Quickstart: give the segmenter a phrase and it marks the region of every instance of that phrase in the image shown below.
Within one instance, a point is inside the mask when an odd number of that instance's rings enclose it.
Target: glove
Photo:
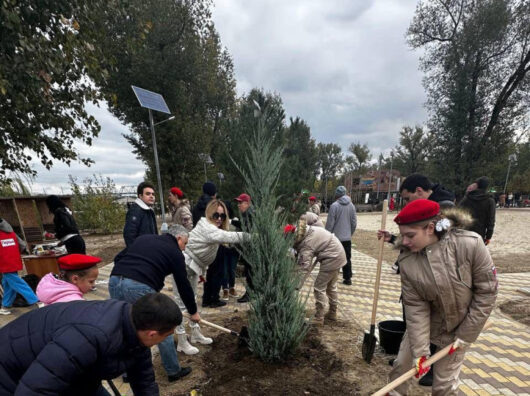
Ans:
[[[451,355],[459,348],[464,348],[470,345],[469,343],[462,340],[458,338],[456,338],[448,353],[450,355]]]
[[[486,239],[484,242],[486,246],[489,245],[490,241],[490,239]]]
[[[420,378],[427,374],[430,370],[430,366],[424,367],[423,365],[427,358],[426,356],[421,356],[423,357],[417,358],[414,360],[415,364],[415,369],[416,367],[417,372],[415,376],[416,378]]]

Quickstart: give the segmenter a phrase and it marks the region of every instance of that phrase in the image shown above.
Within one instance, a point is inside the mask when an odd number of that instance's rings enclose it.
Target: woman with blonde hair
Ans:
[[[434,344],[438,349],[454,342],[455,348],[445,357],[435,363],[432,388],[432,395],[458,395],[458,379],[467,347],[476,340],[494,307],[497,294],[497,284],[496,271],[489,253],[480,235],[462,228],[470,221],[469,215],[454,209],[446,209],[440,213],[440,204],[423,198],[411,202],[403,208],[394,220],[400,228],[402,253],[398,256],[407,329],[400,346],[399,352],[389,376],[390,382],[415,366],[418,372],[417,378],[426,374],[431,368],[423,365],[430,354],[430,343]],[[389,393],[393,396],[405,395],[409,385],[405,382]]]
[[[226,205],[220,200],[216,199],[212,199],[208,204],[205,211],[205,217],[200,218],[196,226],[189,234],[189,238],[188,243],[183,253],[184,253],[188,278],[196,295],[196,290],[199,278],[205,276],[209,265],[214,261],[220,244],[231,243],[229,244],[241,243],[250,238],[249,234],[242,232],[233,232],[227,231],[229,226],[228,211]],[[181,351],[189,355],[198,353],[198,349],[192,346],[188,341],[183,323],[177,329],[178,340],[177,351]],[[213,339],[202,336],[198,323],[190,322],[192,343],[198,342],[202,344],[211,344]],[[186,311],[185,305],[178,294],[176,287],[173,287],[177,303],[182,311]]]

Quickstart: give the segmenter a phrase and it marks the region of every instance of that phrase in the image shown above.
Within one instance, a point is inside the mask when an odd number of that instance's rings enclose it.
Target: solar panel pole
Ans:
[[[152,134],[152,140],[156,171],[159,191],[159,195],[161,208],[162,218],[162,223],[161,232],[166,233],[168,229],[168,226],[166,222],[164,203],[164,193],[162,189],[162,185],[161,180],[159,163],[157,149],[155,130],[152,112],[149,108],[149,114],[150,126]]]

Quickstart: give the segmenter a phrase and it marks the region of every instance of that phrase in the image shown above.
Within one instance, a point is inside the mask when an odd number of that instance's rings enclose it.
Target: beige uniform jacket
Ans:
[[[416,253],[406,250],[399,256],[404,306],[413,357],[429,356],[429,345],[431,341],[438,346],[445,346],[457,337],[467,342],[475,341],[494,307],[497,294],[497,284],[496,271],[489,253],[480,236],[473,232],[456,229],[451,229],[439,241]]]
[[[320,271],[335,271],[342,267],[346,264],[346,256],[342,245],[335,235],[321,227],[308,226],[305,235],[301,241],[294,246],[298,253],[298,263],[304,271],[312,271],[312,266],[314,256],[320,264]]]

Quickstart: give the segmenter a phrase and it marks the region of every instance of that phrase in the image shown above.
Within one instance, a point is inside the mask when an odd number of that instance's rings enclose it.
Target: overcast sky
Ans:
[[[317,142],[339,143],[345,152],[351,142],[366,143],[375,155],[382,151],[387,152],[397,144],[402,125],[423,123],[426,118],[424,90],[421,85],[422,74],[418,69],[419,53],[408,48],[403,37],[415,11],[416,0],[231,0],[216,0],[213,12],[213,18],[223,44],[231,54],[234,62],[238,95],[244,94],[255,86],[280,94],[288,117],[300,117],[307,122]],[[38,177],[33,186],[33,193],[68,191],[68,174],[76,175],[80,180],[94,173],[110,176],[118,185],[134,185],[140,182],[144,173],[144,166],[131,152],[131,147],[121,135],[129,130],[103,108],[88,106],[101,125],[100,136],[91,147],[79,147],[80,152],[97,162],[89,168],[77,162],[69,166],[58,164],[48,171],[37,163]]]

